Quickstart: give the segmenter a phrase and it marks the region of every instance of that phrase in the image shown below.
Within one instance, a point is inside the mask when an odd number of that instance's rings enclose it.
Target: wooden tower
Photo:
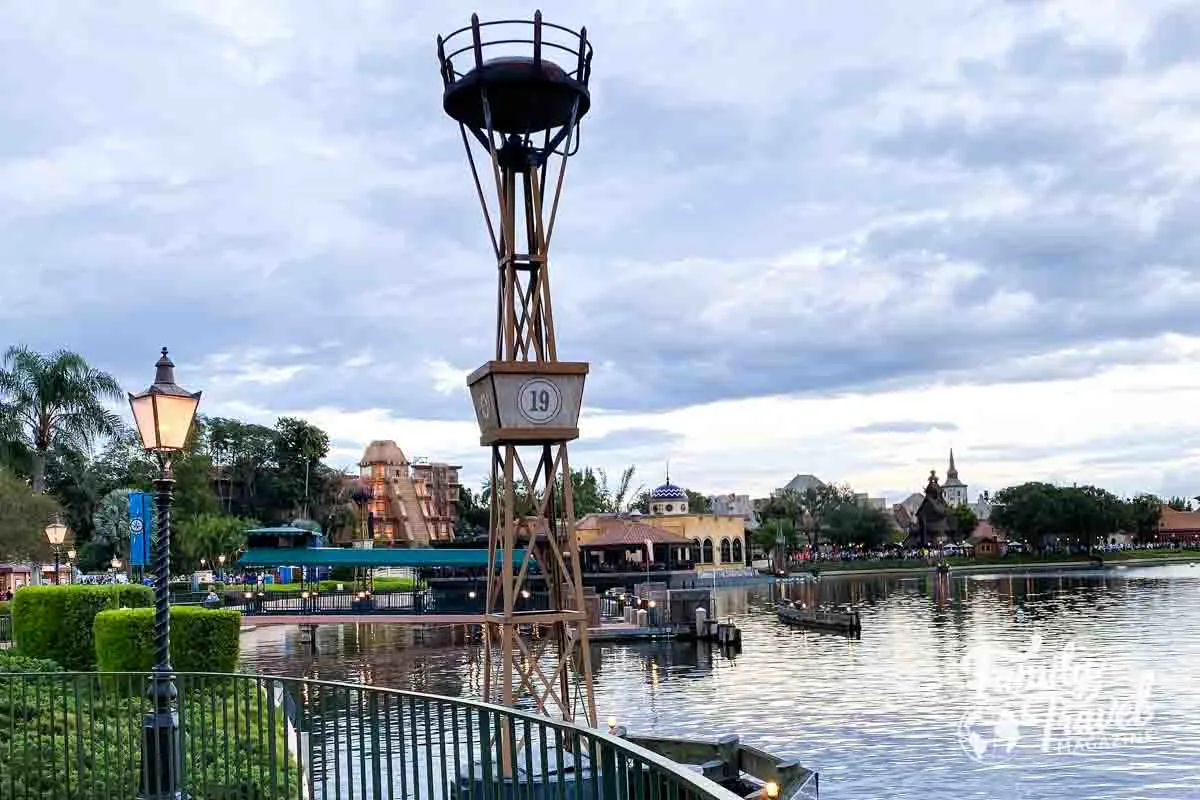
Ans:
[[[532,20],[481,22],[474,14],[470,25],[438,39],[438,57],[445,88],[443,102],[446,113],[458,122],[497,264],[497,314],[494,357],[469,376],[468,384],[481,432],[481,444],[491,449],[491,512],[485,610],[484,698],[502,704],[532,703],[539,711],[595,726],[596,718],[578,542],[576,536],[567,442],[578,437],[578,421],[588,364],[558,360],[548,257],[567,161],[579,148],[579,122],[590,108],[589,82],[592,52],[586,33],[543,22],[539,10]],[[530,593],[531,568],[545,577],[547,595]]]

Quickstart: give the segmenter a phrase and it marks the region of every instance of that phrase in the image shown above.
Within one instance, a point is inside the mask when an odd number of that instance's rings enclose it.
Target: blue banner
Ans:
[[[146,492],[130,492],[129,497],[130,550],[129,566],[146,567],[150,559],[150,535],[152,527],[153,506],[151,498]]]

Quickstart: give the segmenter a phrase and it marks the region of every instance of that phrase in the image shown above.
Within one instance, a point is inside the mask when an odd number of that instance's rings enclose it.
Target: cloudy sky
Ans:
[[[545,3],[547,20],[587,28],[595,46],[592,110],[568,178],[552,254],[560,357],[592,362],[582,434],[572,460],[616,470],[632,462],[653,486],[669,457],[674,481],[702,491],[765,492],[803,471],[898,500],[944,466],[951,445],[972,492],[1030,479],[1093,482],[1122,492],[1200,493],[1200,100],[1200,3],[1105,0],[847,0],[837,3],[713,0]],[[0,24],[0,341],[76,349],[136,389],[148,382],[159,346],[170,345],[182,384],[205,390],[204,412],[269,422],[282,413],[306,416],[332,433],[335,465],[352,463],[370,438],[395,438],[410,456],[458,461],[474,483],[485,463],[462,378],[488,357],[494,322],[494,265],[456,126],[441,113],[434,35],[465,24],[474,6],[452,0],[152,0],[98,4],[81,0],[7,0]],[[488,0],[487,16],[528,16],[534,7]]]

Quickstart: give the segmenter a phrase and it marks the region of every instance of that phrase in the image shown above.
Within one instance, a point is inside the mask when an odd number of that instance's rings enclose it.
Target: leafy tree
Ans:
[[[133,490],[127,489],[117,489],[107,494],[102,500],[93,518],[93,533],[90,541],[112,554],[123,554],[130,537],[129,496]]]
[[[640,485],[637,490],[630,490],[636,473],[636,465],[630,465],[622,471],[615,487],[609,487],[607,474],[604,470],[600,470],[602,492],[606,499],[607,512],[614,513],[630,511],[630,491],[636,496],[641,489]]]
[[[991,516],[991,523],[1009,534],[1010,538],[1026,541],[1039,550],[1044,550],[1048,539],[1054,537],[1080,548],[1094,546],[1123,529],[1146,530],[1152,514],[1145,499],[1126,503],[1108,491],[1092,486],[1057,487],[1046,483],[1031,482],[997,492]]]
[[[688,507],[690,512],[696,514],[707,514],[712,513],[712,503],[709,497],[698,492],[688,489],[686,492],[688,500]]]
[[[1150,541],[1158,530],[1162,514],[1162,503],[1158,497],[1150,494],[1141,494],[1126,502],[1125,506],[1126,520],[1126,525],[1137,541],[1143,543]]]
[[[51,548],[45,533],[46,526],[54,520],[59,508],[52,498],[32,490],[25,482],[8,471],[0,469],[0,560],[16,561],[31,560],[39,562],[49,559],[51,555]]]
[[[289,508],[298,513],[307,513],[314,486],[328,478],[327,474],[319,469],[320,461],[327,456],[329,449],[329,437],[323,430],[301,419],[290,417],[282,417],[277,420],[275,428],[276,502],[280,508]]]
[[[82,356],[66,350],[59,350],[46,356],[23,346],[13,346],[6,351],[0,366],[0,419],[7,434],[27,447],[30,457],[30,473],[33,490],[40,493],[45,490],[46,461],[52,447],[58,444],[84,451],[99,437],[117,434],[121,426],[119,417],[102,402],[122,399],[122,392],[115,378],[90,366]]]
[[[803,533],[810,547],[815,549],[822,539],[833,512],[845,504],[855,502],[853,492],[847,487],[825,485],[800,491],[787,489],[770,498],[763,506],[759,515],[765,519],[780,518],[790,520],[797,530]]]
[[[237,554],[244,548],[246,540],[245,531],[258,527],[257,521],[238,517],[211,513],[180,519],[172,533],[172,571],[176,574],[190,573],[200,568],[203,559],[209,568],[217,568],[220,556],[226,556],[225,569],[232,569]]]
[[[780,543],[782,537],[785,554],[792,552],[799,543],[799,535],[792,521],[784,518],[774,518],[762,523],[751,535],[751,544],[760,551],[769,555]]]
[[[950,514],[953,519],[952,523],[958,539],[963,540],[967,539],[974,531],[977,528],[979,521],[978,517],[971,507],[966,505],[958,505],[949,509]]]
[[[275,500],[275,485],[273,474],[277,466],[276,430],[268,427],[226,418],[215,417],[198,419],[205,432],[204,443],[220,487],[221,506],[226,513],[278,521],[290,516],[291,508],[280,510]]]
[[[82,552],[82,546],[92,538],[94,515],[102,499],[114,486],[106,481],[103,475],[95,469],[95,463],[85,452],[59,445],[51,449],[47,462],[45,478],[48,492],[57,499],[62,510],[62,521],[73,531],[77,545],[76,549]]]
[[[474,495],[468,486],[460,486],[457,509],[458,517],[455,535],[459,537],[470,538],[487,535],[490,522],[490,508],[483,500],[482,493]]]
[[[599,475],[590,467],[586,467],[582,470],[571,470],[571,477],[574,511],[578,518],[591,513],[606,513],[609,508],[609,498],[607,494],[607,487],[601,485],[602,470]]]
[[[993,525],[1005,531],[1010,539],[1027,542],[1036,549],[1041,549],[1044,536],[1054,532],[1060,518],[1057,487],[1044,482],[1029,482],[1020,485],[1003,489],[996,493],[990,518]]]
[[[830,542],[843,546],[860,545],[867,548],[873,548],[886,543],[890,538],[892,526],[884,512],[854,501],[843,502],[829,510],[826,520],[826,534]]]
[[[1181,496],[1173,496],[1166,503],[1167,507],[1177,511],[1190,511],[1194,509],[1190,498],[1186,498]]]

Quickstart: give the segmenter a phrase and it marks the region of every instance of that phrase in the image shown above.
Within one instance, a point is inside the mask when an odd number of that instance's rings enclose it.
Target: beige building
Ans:
[[[393,440],[375,440],[368,445],[359,464],[361,479],[368,484],[370,495],[366,509],[373,519],[375,544],[382,546],[402,546],[425,547],[432,541],[444,541],[452,539],[457,516],[459,485],[458,466],[421,460],[413,464]]]
[[[686,490],[672,484],[668,481],[651,492],[649,500],[651,513],[626,515],[610,514],[589,514],[579,520],[576,527],[580,546],[585,549],[594,543],[602,545],[627,541],[631,546],[631,561],[646,558],[639,550],[638,543],[650,538],[656,553],[669,553],[671,560],[686,546],[697,571],[738,567],[745,567],[747,554],[745,521],[742,515],[720,514],[695,514],[689,510]],[[658,531],[661,535],[651,536],[646,528]]]

